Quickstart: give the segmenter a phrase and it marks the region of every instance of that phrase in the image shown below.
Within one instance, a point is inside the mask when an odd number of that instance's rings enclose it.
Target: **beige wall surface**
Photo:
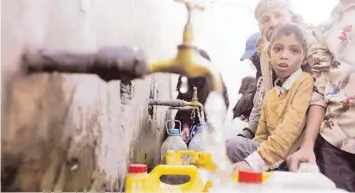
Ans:
[[[106,190],[119,190],[123,185],[128,163],[145,163],[152,167],[160,162],[160,146],[164,130],[164,120],[172,115],[163,107],[154,107],[152,116],[148,114],[148,98],[172,98],[172,76],[159,74],[129,83],[111,82],[107,84],[94,75],[39,74],[28,76],[17,76],[23,48],[27,45],[34,45],[47,48],[59,48],[90,51],[105,45],[128,45],[143,48],[151,58],[166,58],[174,55],[177,43],[181,40],[181,31],[185,17],[184,7],[172,1],[160,0],[154,1],[126,0],[15,0],[3,0],[1,8],[1,33],[2,47],[1,51],[2,75],[2,131],[1,136],[2,144],[2,176],[6,175],[8,179],[15,178],[12,184],[5,184],[10,190],[29,191],[37,191],[54,188],[65,191],[81,191],[106,187]],[[178,16],[169,20],[169,10],[176,10]],[[11,176],[14,168],[18,169],[15,177]]]

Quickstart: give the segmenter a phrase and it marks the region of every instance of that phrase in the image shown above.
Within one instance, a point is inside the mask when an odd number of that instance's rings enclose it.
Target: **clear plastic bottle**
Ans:
[[[206,151],[205,150],[204,145],[202,137],[203,137],[203,134],[204,126],[200,124],[193,127],[192,132],[196,132],[195,133],[189,144],[189,145],[188,149],[191,150],[198,152]]]
[[[181,122],[176,120],[169,120],[167,121],[166,122],[166,129],[168,136],[166,140],[162,143],[161,148],[161,163],[164,164],[166,163],[165,156],[168,150],[177,151],[183,150],[187,150],[187,146],[185,142],[183,140],[181,136]],[[179,129],[169,129],[168,127],[168,123],[171,122],[179,123]]]

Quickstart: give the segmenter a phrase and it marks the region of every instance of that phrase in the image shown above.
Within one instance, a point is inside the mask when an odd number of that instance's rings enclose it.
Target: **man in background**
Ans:
[[[263,86],[263,80],[260,63],[260,56],[267,42],[263,38],[260,33],[255,33],[249,37],[246,44],[246,48],[244,53],[241,59],[242,60],[249,58],[251,60],[257,71],[256,74],[256,82],[255,89],[253,88],[250,89],[249,92],[252,90],[256,92],[251,95],[251,94],[244,95],[239,99],[234,112],[242,111],[241,109],[248,109],[242,107],[250,107],[251,106],[251,110],[249,116],[248,127],[243,128],[243,131],[237,136],[242,136],[251,139],[254,137],[258,124],[261,112],[261,108],[265,90]],[[252,102],[252,107],[250,104]]]

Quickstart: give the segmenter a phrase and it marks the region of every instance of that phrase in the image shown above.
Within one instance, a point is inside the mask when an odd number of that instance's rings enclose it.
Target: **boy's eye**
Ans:
[[[298,48],[290,48],[291,53],[296,54],[298,54],[302,51]]]
[[[281,47],[275,47],[272,49],[276,52],[278,52],[282,51],[282,48]]]

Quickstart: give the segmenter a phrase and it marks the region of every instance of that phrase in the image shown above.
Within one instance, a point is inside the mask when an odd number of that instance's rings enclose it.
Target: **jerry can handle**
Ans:
[[[188,175],[191,179],[187,182],[182,184],[176,185],[167,185],[170,186],[177,186],[182,188],[193,187],[195,183],[201,185],[201,190],[203,185],[197,167],[192,165],[158,165],[151,171],[150,176],[154,177],[155,179],[159,179],[163,175]]]
[[[170,135],[169,128],[169,127],[168,123],[171,122],[175,122],[173,123],[177,122],[179,125],[179,130],[181,134],[182,131],[181,126],[181,122],[178,120],[167,120],[165,123],[166,130],[168,135]]]

